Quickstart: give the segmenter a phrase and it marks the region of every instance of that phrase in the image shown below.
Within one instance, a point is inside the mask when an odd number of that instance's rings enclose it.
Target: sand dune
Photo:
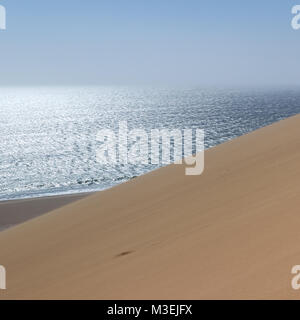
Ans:
[[[0,291],[0,298],[27,299],[35,298],[58,299],[70,298],[115,299],[236,299],[300,298],[300,291],[294,291],[291,287],[291,267],[300,263],[300,116],[298,115],[206,151],[205,173],[200,176],[184,176],[184,166],[171,165],[106,191],[94,195],[0,233],[0,263],[7,268],[7,291]]]
[[[14,200],[4,201],[0,201],[0,231],[7,229],[31,219],[58,208],[85,197],[89,194],[87,193],[82,193],[80,194],[74,194],[59,196],[44,197],[31,199]]]

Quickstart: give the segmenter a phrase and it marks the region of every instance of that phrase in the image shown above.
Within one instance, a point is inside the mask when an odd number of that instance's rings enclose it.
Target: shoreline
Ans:
[[[71,203],[82,199],[92,194],[90,191],[86,193],[82,193],[59,195],[47,196],[31,198],[20,199],[4,200],[0,202],[0,232],[13,227],[47,213],[62,207]]]
[[[55,197],[76,196],[88,194],[92,194],[96,192],[100,192],[108,189],[112,187],[107,187],[109,188],[103,188],[87,190],[79,191],[81,190],[76,190],[75,192],[71,192],[67,190],[66,190],[62,192],[52,192],[54,193],[49,192],[41,193],[37,193],[33,195],[20,196],[16,197],[1,198],[0,201],[0,205],[2,203],[16,201],[21,201],[38,199]]]

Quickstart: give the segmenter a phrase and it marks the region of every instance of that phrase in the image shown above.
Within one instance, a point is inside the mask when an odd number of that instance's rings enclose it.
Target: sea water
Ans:
[[[129,129],[144,128],[148,130],[159,128],[182,129],[200,128],[205,130],[205,147],[209,148],[226,141],[300,112],[300,89],[290,88],[280,89],[276,88],[260,89],[169,88],[105,86],[78,87],[0,87],[0,200],[93,191],[105,189],[128,180],[157,168],[153,165],[103,165],[97,162],[97,132],[102,129],[117,129],[119,121],[127,121]]]

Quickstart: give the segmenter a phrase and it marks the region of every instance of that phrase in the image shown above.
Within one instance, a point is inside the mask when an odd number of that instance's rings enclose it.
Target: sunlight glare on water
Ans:
[[[130,128],[144,128],[148,130],[156,128],[196,128],[205,129],[205,146],[210,147],[300,112],[300,90],[287,89],[283,90],[223,90],[188,88],[183,89],[132,87],[19,87],[14,88],[0,88],[0,131],[1,135],[0,152],[0,200],[89,191],[102,190],[157,168],[152,165],[112,165],[102,166],[96,160],[97,141],[96,134],[101,129],[108,128],[117,129],[119,121],[127,121]]]

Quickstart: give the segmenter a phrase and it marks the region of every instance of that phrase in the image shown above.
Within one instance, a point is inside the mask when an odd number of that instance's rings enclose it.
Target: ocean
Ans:
[[[205,129],[205,147],[209,148],[285,118],[300,113],[300,89],[290,88],[280,89],[276,88],[260,89],[166,88],[109,86],[78,87],[0,87],[0,113],[1,117],[0,128],[1,139],[0,146],[0,200],[16,199],[103,190],[155,169],[160,165],[144,165],[100,164],[96,158],[98,144],[96,137],[98,130],[109,128],[116,130],[120,121],[127,121],[129,128],[144,128],[148,130],[158,128],[182,129],[189,128]]]

